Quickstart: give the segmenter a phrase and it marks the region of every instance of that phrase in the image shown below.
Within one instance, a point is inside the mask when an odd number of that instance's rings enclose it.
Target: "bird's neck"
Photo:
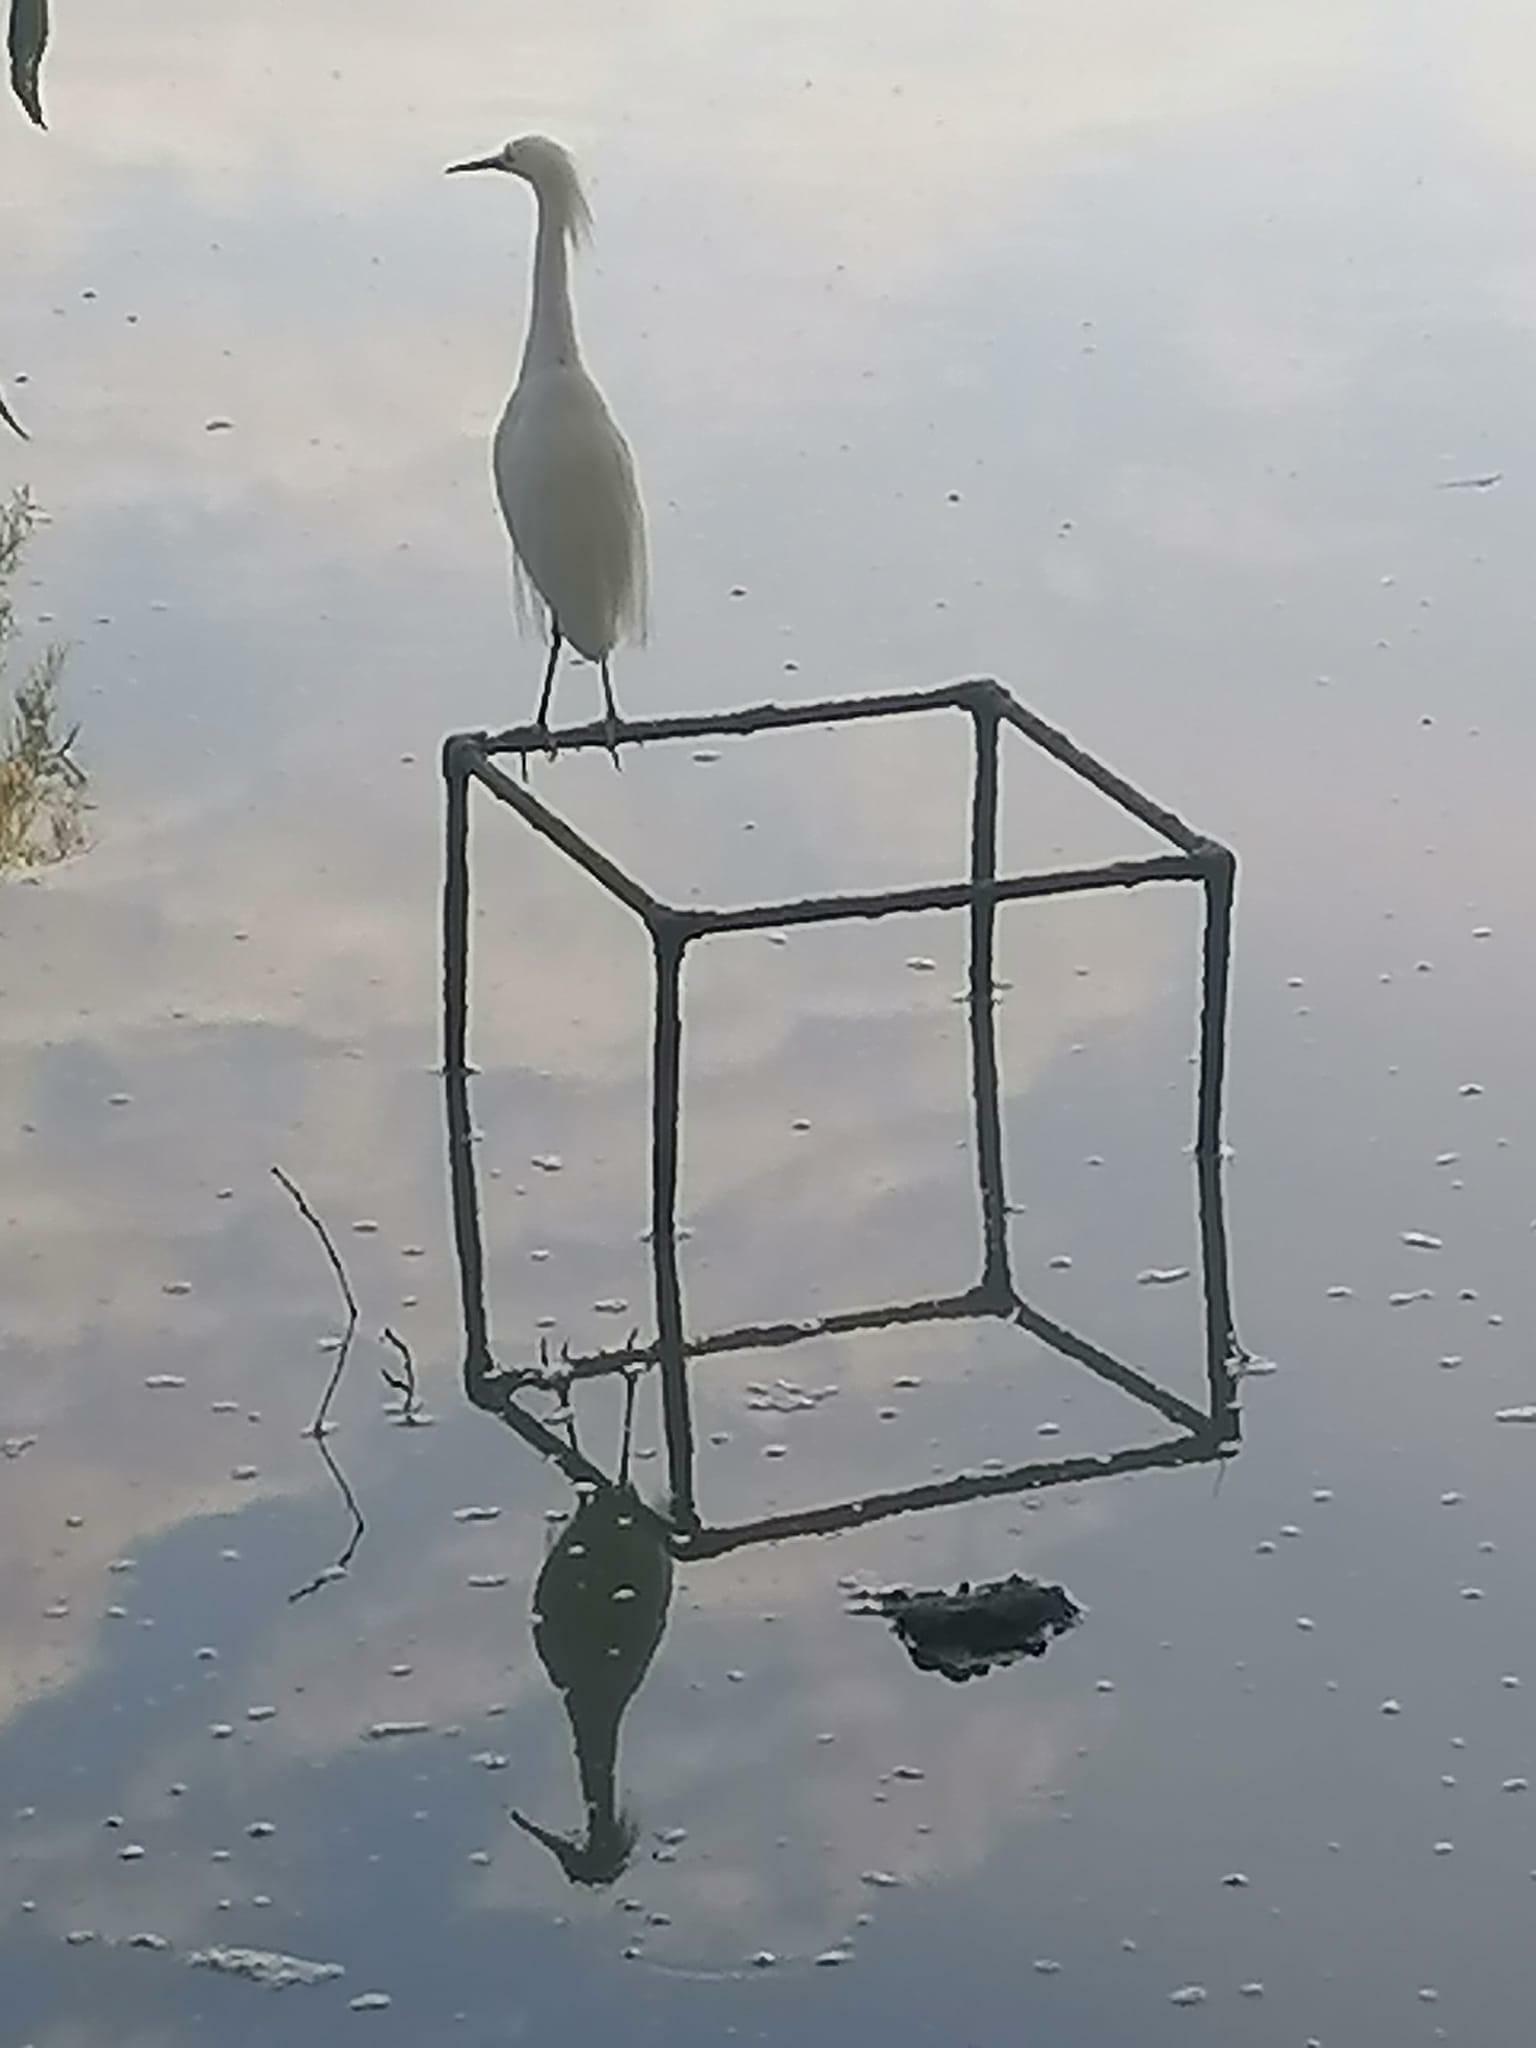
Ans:
[[[605,1701],[594,1711],[589,1704],[578,1710],[574,1697],[568,1695],[566,1703],[573,1730],[583,1800],[590,1826],[605,1820],[611,1827],[616,1810],[616,1777],[621,1717],[626,1701]]]
[[[520,378],[535,370],[577,366],[580,360],[569,281],[569,245],[565,221],[542,193],[538,195],[538,218],[530,316],[520,372]]]

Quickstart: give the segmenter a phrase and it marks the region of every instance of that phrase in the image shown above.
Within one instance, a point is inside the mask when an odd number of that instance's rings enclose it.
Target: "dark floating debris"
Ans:
[[[888,1619],[918,1669],[937,1671],[959,1683],[1025,1657],[1042,1657],[1055,1638],[1077,1625],[1084,1612],[1063,1587],[1016,1575],[974,1588],[964,1581],[955,1592],[892,1590],[869,1594],[855,1612],[878,1614]]]
[[[1497,486],[1503,479],[1503,471],[1448,479],[1439,484],[1439,489],[1461,489],[1486,490]]]
[[[385,1325],[380,1341],[392,1348],[401,1361],[401,1371],[395,1372],[385,1365],[380,1366],[381,1377],[386,1385],[398,1396],[399,1404],[392,1412],[394,1420],[406,1426],[418,1426],[423,1419],[421,1409],[414,1356],[407,1342],[390,1326]]]
[[[337,1282],[346,1312],[345,1330],[335,1356],[335,1362],[315,1416],[307,1433],[318,1443],[325,1435],[331,1405],[344,1374],[359,1317],[358,1305],[345,1267],[326,1224],[313,1209],[302,1191],[281,1167],[274,1164],[270,1170],[273,1177],[284,1189],[301,1215],[317,1236]]]

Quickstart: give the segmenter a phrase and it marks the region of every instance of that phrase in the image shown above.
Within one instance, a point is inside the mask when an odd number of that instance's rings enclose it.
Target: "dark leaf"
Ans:
[[[48,0],[12,0],[8,39],[11,80],[15,95],[33,122],[40,127],[46,127],[41,98],[41,68],[49,36]]]

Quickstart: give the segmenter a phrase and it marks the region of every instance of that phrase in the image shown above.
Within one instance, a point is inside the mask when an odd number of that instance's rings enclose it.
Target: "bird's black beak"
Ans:
[[[463,172],[498,169],[504,168],[500,158],[495,155],[451,164],[445,168],[448,174]]]

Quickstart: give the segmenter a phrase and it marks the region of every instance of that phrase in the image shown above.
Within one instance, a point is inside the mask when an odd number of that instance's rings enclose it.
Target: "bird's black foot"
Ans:
[[[618,726],[616,716],[611,711],[604,720],[604,743],[615,770],[622,773],[622,763],[618,746]]]
[[[542,751],[547,760],[554,761],[558,755],[558,744],[552,731],[544,721],[536,721],[534,730],[542,736]],[[523,752],[521,756],[521,766],[522,778],[525,784],[529,783],[531,772],[532,749]]]

